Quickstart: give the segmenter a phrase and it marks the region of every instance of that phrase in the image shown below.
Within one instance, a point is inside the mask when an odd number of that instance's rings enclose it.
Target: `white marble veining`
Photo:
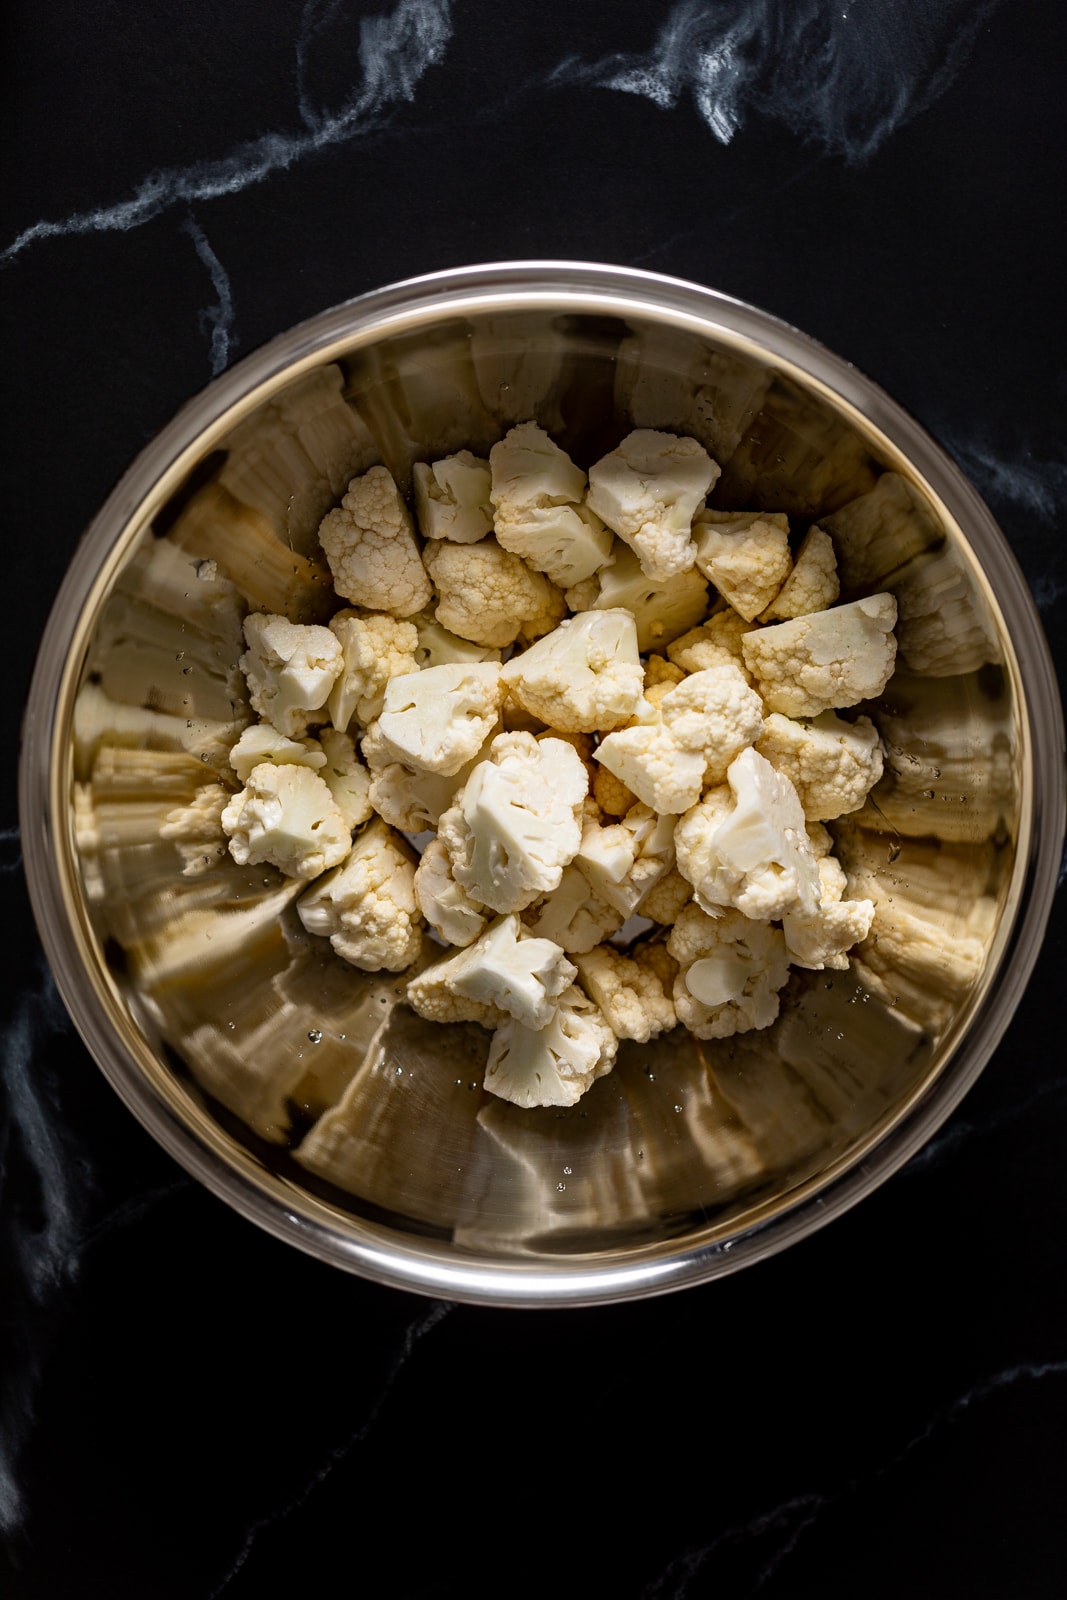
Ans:
[[[614,53],[589,63],[569,55],[551,75],[551,83],[587,85],[644,96],[666,111],[690,97],[713,137],[728,144],[753,114],[783,121],[793,133],[854,164],[868,160],[892,133],[930,106],[951,85],[998,0],[899,0],[891,6],[866,0],[683,0],[672,8],[651,49],[644,53]]]
[[[235,312],[231,282],[226,271],[195,218],[190,213],[181,223],[181,229],[192,241],[198,258],[207,270],[218,301],[201,312],[201,325],[210,335],[210,364],[212,377],[217,376],[228,366],[236,340],[234,329]]]
[[[0,253],[0,264],[9,264],[31,245],[52,238],[101,232],[127,232],[173,208],[238,193],[330,146],[345,143],[380,126],[393,106],[413,98],[415,89],[428,68],[440,61],[452,33],[451,0],[401,0],[388,15],[362,19],[359,53],[363,79],[339,109],[316,119],[305,85],[300,88],[300,114],[314,118],[301,132],[271,131],[243,143],[223,156],[149,174],[128,198],[59,219],[43,219],[23,230]],[[327,14],[330,8],[309,0],[308,12]],[[300,38],[306,41],[309,25],[305,19]]]

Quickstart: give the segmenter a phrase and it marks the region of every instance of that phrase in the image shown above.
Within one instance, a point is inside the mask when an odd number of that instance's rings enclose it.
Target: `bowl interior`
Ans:
[[[654,306],[601,304],[592,295],[446,305],[425,294],[407,315],[351,313],[303,348],[290,346],[183,418],[94,531],[99,556],[73,631],[51,739],[64,911],[80,937],[77,984],[111,1041],[97,1051],[125,1096],[184,1161],[237,1204],[321,1253],[391,1281],[506,1299],[508,1291],[472,1289],[461,1273],[539,1273],[558,1284],[686,1259],[704,1277],[734,1242],[753,1237],[865,1160],[930,1094],[980,1011],[1002,957],[1019,897],[1029,806],[1026,718],[1010,629],[971,536],[899,442],[827,380],[760,337],[760,328]],[[490,1035],[476,1026],[422,1023],[403,1003],[402,978],[357,972],[304,933],[292,907],[299,887],[268,868],[239,868],[213,838],[168,837],[167,818],[227,770],[226,751],[244,715],[240,619],[252,607],[320,621],[334,606],[314,534],[352,474],[383,461],[406,488],[412,464],[465,447],[482,454],[516,421],[539,421],[586,468],[636,425],[695,435],[724,467],[710,504],[788,512],[794,533],[816,520],[834,536],[846,599],[889,588],[900,603],[899,670],[872,712],[887,747],[886,773],[861,813],[830,827],[857,891],[877,900],[876,929],[845,972],[794,972],[773,1029],[702,1044],[680,1030],[651,1046],[623,1045],[617,1067],[571,1110],[522,1111],[480,1090]]]

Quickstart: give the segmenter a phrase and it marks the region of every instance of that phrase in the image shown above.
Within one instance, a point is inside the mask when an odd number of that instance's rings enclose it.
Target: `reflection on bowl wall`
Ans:
[[[463,271],[393,287],[321,316],[249,358],[191,404],[135,464],[82,543],[48,629],[31,696],[22,766],[24,830],[35,910],[62,991],[88,1044],[120,1093],[177,1158],[248,1216],[324,1258],[390,1283],[463,1299],[516,1304],[581,1303],[649,1294],[708,1278],[785,1245],[858,1198],[917,1149],[973,1080],[1005,1027],[1034,959],[1049,906],[1063,825],[1062,724],[1046,649],[1021,578],[985,508],[928,437],[871,384],[801,335],[757,311],[693,286],[619,269],[531,263]],[[474,1024],[430,1025],[403,1004],[403,976],[357,972],[303,930],[293,905],[304,884],[230,859],[218,829],[219,796],[234,788],[228,747],[251,717],[239,668],[242,617],[251,608],[322,621],[336,605],[315,530],[353,475],[381,461],[407,491],[413,464],[466,447],[484,455],[513,423],[534,418],[586,469],[636,425],[696,436],[723,468],[711,506],[788,512],[794,535],[816,520],[835,540],[844,601],[888,589],[899,601],[898,670],[871,713],[886,745],[885,774],[860,812],[830,826],[853,893],[876,902],[875,926],[844,972],[794,972],[772,1029],[701,1043],[680,1029],[650,1045],[624,1044],[616,1068],[571,1109],[518,1110],[481,1090],[490,1035]]]

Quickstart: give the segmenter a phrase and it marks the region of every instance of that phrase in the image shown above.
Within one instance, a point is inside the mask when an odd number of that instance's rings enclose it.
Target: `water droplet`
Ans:
[[[308,1031],[307,1036],[310,1042],[314,1044],[321,1042],[323,1035],[322,1031],[316,1027]]]
[[[569,1166],[565,1166],[563,1169],[564,1176],[568,1176],[572,1175],[572,1168]]]
[[[401,1066],[397,1066],[395,1070],[395,1075],[399,1077],[403,1075],[404,1070]]]
[[[648,1081],[653,1082],[655,1081],[655,1075],[650,1069],[646,1074]]]
[[[682,1112],[683,1108],[681,1104],[674,1104],[673,1109],[676,1114],[680,1114]]]
[[[887,854],[887,863],[892,864],[900,857],[902,846],[898,843],[894,843],[889,846]]]
[[[921,792],[924,799],[931,800],[935,797],[935,791],[932,789],[925,789]]]
[[[455,1086],[462,1086],[462,1079],[455,1079]]]
[[[557,1192],[562,1193],[566,1191],[566,1184],[562,1181],[557,1184]]]
[[[639,1161],[644,1159],[644,1154],[643,1150],[636,1150],[636,1157]]]
[[[180,651],[175,655],[175,660],[179,662],[183,660],[185,655],[185,651]]]
[[[835,1035],[838,1041],[843,1041],[845,1037],[844,1032],[839,1032]]]
[[[236,1025],[234,1021],[230,1020],[227,1024],[228,1030],[235,1030]]]

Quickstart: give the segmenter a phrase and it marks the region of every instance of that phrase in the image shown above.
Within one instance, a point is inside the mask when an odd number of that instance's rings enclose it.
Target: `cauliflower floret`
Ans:
[[[543,1028],[550,1022],[560,996],[572,985],[577,970],[555,942],[529,934],[517,915],[511,914],[492,923],[473,943],[437,964],[436,976],[466,998],[494,1006],[531,1029]]]
[[[590,469],[587,505],[636,552],[644,572],[657,581],[665,581],[693,567],[697,549],[690,536],[694,514],[703,506],[705,497],[721,471],[697,440],[649,429],[637,429]]]
[[[404,618],[427,606],[433,591],[420,559],[412,522],[392,476],[384,466],[376,466],[351,481],[339,507],[328,512],[319,526],[318,537],[328,562],[337,594],[356,605]]]
[[[376,818],[358,837],[341,864],[301,897],[296,908],[307,932],[329,938],[335,952],[352,965],[366,971],[402,971],[420,956],[422,943],[421,922],[414,890],[415,858],[405,841]]]
[[[702,800],[683,816],[674,830],[678,869],[693,884],[696,903],[714,917],[721,907],[732,906],[751,917],[774,920],[796,907],[809,914],[818,906],[819,876],[800,801],[791,783],[750,747],[737,756],[727,772],[727,784],[709,790]]]
[[[592,576],[610,557],[612,534],[583,502],[585,475],[536,423],[527,422],[513,428],[490,452],[495,533],[498,543],[561,586],[572,585]]]
[[[573,612],[587,612],[591,610],[624,609],[632,614],[636,624],[639,650],[643,652],[666,645],[703,618],[708,607],[708,584],[694,567],[663,582],[650,578],[642,569],[636,553],[621,541],[616,540],[612,547],[612,559],[594,576],[566,590],[566,601]]]
[[[703,751],[683,749],[659,719],[640,722],[608,734],[597,747],[593,755],[644,803],[656,812],[676,815],[689,810],[699,799],[703,786],[706,763]]]
[[[509,692],[527,711],[555,728],[579,733],[613,728],[631,715],[642,691],[643,677],[633,619],[627,612],[595,610],[570,619],[503,666],[501,676]]]
[[[351,843],[350,830],[325,781],[309,767],[295,764],[278,765],[268,762],[254,767],[243,789],[229,800],[221,815],[221,825],[229,840],[229,851],[239,865],[267,863],[289,876],[304,879],[313,878],[342,861]]]
[[[343,669],[329,696],[327,704],[332,724],[339,731],[346,731],[353,716],[364,727],[380,714],[386,686],[393,677],[420,670],[417,659],[418,633],[411,623],[380,613],[362,616],[340,614],[331,619],[329,626],[341,644],[343,655]]]
[[[622,818],[637,801],[637,796],[605,766],[597,764],[591,779],[591,794],[602,813],[615,818]]]
[[[532,934],[552,940],[569,954],[585,953],[618,931],[625,919],[624,914],[598,898],[592,891],[589,881],[579,867],[572,863],[564,867],[558,888],[521,912],[523,923]]]
[[[456,663],[475,663],[500,660],[501,650],[476,644],[451,632],[436,621],[431,613],[422,613],[411,619],[417,629],[418,641],[415,654],[416,665],[420,668]]]
[[[775,712],[768,716],[754,748],[790,780],[798,792],[807,821],[831,820],[858,810],[883,771],[883,752],[878,732],[868,717],[859,717],[851,725],[828,710],[809,722],[799,722]]]
[[[408,981],[406,988],[407,1003],[418,1015],[428,1021],[441,1023],[458,1022],[474,1022],[491,1031],[510,1021],[509,1015],[490,1003],[473,999],[458,992],[452,985],[445,971],[449,961],[443,960],[430,966]]]
[[[721,1038],[770,1026],[777,1017],[780,1004],[779,992],[789,977],[789,958],[782,932],[767,922],[752,920],[735,909],[712,917],[693,904],[682,911],[668,939],[667,950],[681,966],[673,987],[677,1018],[699,1039]]]
[[[511,1018],[495,1032],[491,1043],[484,1085],[486,1090],[521,1107],[548,1106],[569,1106],[576,1103],[596,1079],[612,1070],[617,1050],[616,1037],[597,1007],[575,986],[564,993],[548,1026],[534,1031]]]
[[[840,590],[834,546],[830,536],[816,525],[808,530],[797,553],[793,568],[773,601],[761,614],[759,620],[764,623],[792,619],[832,607],[838,598]]]
[[[692,899],[692,886],[674,866],[647,891],[636,907],[637,914],[667,927],[676,921],[682,909]]]
[[[426,539],[448,539],[456,543],[467,544],[479,541],[492,531],[493,519],[490,498],[490,463],[476,457],[466,449],[430,464],[416,463],[412,469],[417,514],[420,531]]]
[[[319,738],[326,761],[320,772],[351,831],[370,818],[374,809],[369,796],[370,774],[357,757],[353,741],[348,734],[329,728],[322,728]]]
[[[253,768],[262,763],[305,765],[316,771],[326,765],[326,756],[319,743],[312,738],[292,739],[280,733],[269,722],[251,724],[244,729],[229,753],[230,764],[242,784],[246,783]]]
[[[683,749],[700,753],[705,761],[704,783],[721,784],[731,762],[745,748],[753,744],[763,730],[763,706],[759,696],[748,685],[742,673],[734,665],[718,665],[692,674],[663,695],[659,707],[664,724],[673,740]]]
[[[308,624],[294,624],[282,616],[256,612],[246,617],[243,626],[247,648],[238,662],[245,676],[253,709],[283,735],[296,738],[306,732],[309,715],[324,706],[343,665],[342,647],[328,627]]]
[[[797,909],[783,914],[782,925],[789,959],[799,966],[816,970],[830,969],[845,970],[849,964],[846,952],[869,935],[875,912],[874,902],[870,899],[848,900],[842,898],[848,882],[844,870],[833,855],[824,854],[817,861],[820,884],[819,904],[812,913]]]
[[[444,628],[477,644],[499,648],[511,644],[521,635],[532,640],[550,631],[564,617],[566,609],[562,595],[541,573],[535,572],[518,557],[502,549],[495,539],[487,538],[476,544],[460,546],[444,541],[428,546],[423,560],[441,596],[434,616]]]
[[[686,676],[686,671],[669,660],[657,654],[652,654],[647,659],[644,679],[646,691],[655,687],[665,685],[673,687],[682,682]]]
[[[661,978],[647,958],[647,951],[636,951],[631,958],[603,943],[587,954],[578,956],[576,963],[582,985],[589,996],[598,1006],[617,1038],[645,1043],[674,1027],[677,1021],[674,1004],[664,988]]]
[[[438,833],[448,849],[455,878],[474,899],[500,913],[521,910],[558,886],[564,867],[572,860],[581,842],[582,805],[588,789],[588,773],[572,746],[555,738],[536,739],[529,733],[500,734],[492,741],[488,758],[478,762],[454,805],[440,817]]]
[[[213,783],[198,787],[191,802],[168,811],[159,829],[160,837],[175,844],[183,860],[183,877],[197,877],[211,869],[226,852],[225,838],[221,817],[232,796],[232,792],[219,784]]]
[[[434,838],[425,846],[414,880],[415,894],[421,912],[430,925],[446,943],[461,948],[468,946],[484,932],[488,922],[488,914],[470,898],[454,878],[446,847],[440,839]]]
[[[745,636],[742,646],[746,663],[769,710],[795,717],[813,717],[825,710],[844,708],[882,693],[892,673],[897,649],[893,631],[897,618],[897,603],[890,593],[880,593],[837,607],[761,628]]]
[[[742,641],[745,635],[753,631],[757,624],[749,623],[730,607],[726,607],[708,618],[706,622],[677,638],[667,648],[668,659],[689,674],[724,664],[734,664],[744,673],[747,682],[751,684],[751,675],[744,663]]]
[[[644,895],[667,874],[674,862],[673,838],[675,819],[673,815],[659,815],[646,805],[638,803],[618,822],[602,827],[597,819],[587,817],[583,828],[581,846],[572,863],[582,872],[597,897],[617,910],[625,918],[631,916]]]
[[[780,513],[736,513],[704,512],[692,528],[697,549],[696,564],[740,616],[750,623],[770,604],[789,575],[792,565],[788,535],[788,518]]]
[[[380,741],[394,759],[415,768],[448,776],[454,775],[478,753],[496,723],[505,692],[498,663],[488,662],[473,664],[449,664],[391,679],[385,689],[383,708],[377,725]]]

